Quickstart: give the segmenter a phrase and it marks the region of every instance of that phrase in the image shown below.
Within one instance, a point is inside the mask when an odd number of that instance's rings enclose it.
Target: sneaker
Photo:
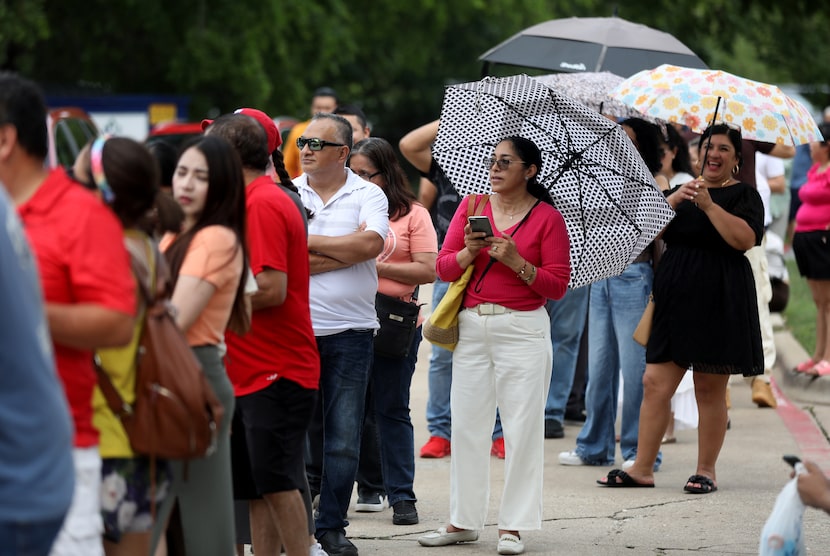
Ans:
[[[630,459],[623,462],[622,466],[622,470],[626,471],[630,469],[634,465],[635,461],[635,459]],[[653,467],[653,472],[658,472],[660,469],[660,465],[656,463],[655,463]]]
[[[451,446],[450,441],[444,438],[436,436],[431,436],[427,443],[420,449],[420,458],[442,458],[451,454]]]
[[[544,430],[544,434],[545,438],[564,438],[564,428],[562,422],[554,419],[545,419],[544,423],[545,427]]]
[[[343,532],[334,530],[328,530],[317,539],[325,553],[330,556],[358,556],[358,551],[356,547],[352,542],[348,540]]]
[[[309,556],[329,556],[327,552],[323,549],[320,543],[316,543],[312,545],[311,544],[309,552]]]
[[[494,456],[500,459],[505,459],[504,437],[493,440],[491,448],[491,456]]]
[[[574,451],[566,451],[559,454],[558,458],[561,465],[574,466],[587,465],[578,454]]]
[[[393,506],[393,524],[398,525],[412,525],[420,523],[416,507],[414,501],[406,500],[396,502]]]
[[[359,495],[356,505],[356,512],[379,512],[384,510],[387,506],[387,500],[384,494],[376,492],[372,492],[364,495]]]

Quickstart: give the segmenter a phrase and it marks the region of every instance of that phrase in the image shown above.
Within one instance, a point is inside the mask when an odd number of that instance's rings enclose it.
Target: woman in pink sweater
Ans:
[[[795,217],[795,227],[792,246],[800,274],[807,279],[817,311],[816,320],[816,340],[812,358],[796,366],[797,371],[823,376],[830,375],[830,170],[830,123],[822,123],[819,127],[825,140],[811,143],[810,148],[811,157],[814,163],[808,172],[806,183],[799,190],[801,205]]]
[[[544,307],[546,300],[562,298],[570,278],[569,241],[564,220],[552,204],[550,196],[537,180],[542,164],[541,154],[535,143],[520,137],[510,137],[497,144],[493,157],[486,159],[493,192],[482,213],[489,218],[494,235],[472,231],[467,219],[468,200],[462,201],[451,223],[437,261],[437,273],[443,281],[456,281],[470,264],[475,265],[459,317],[459,340],[453,355],[451,466],[451,512],[449,525],[418,539],[423,546],[441,546],[477,540],[487,515],[491,434],[498,406],[503,426],[506,452],[504,489],[499,514],[498,554],[520,554],[525,550],[519,531],[541,529],[544,452],[544,412],[552,364],[549,317]]]

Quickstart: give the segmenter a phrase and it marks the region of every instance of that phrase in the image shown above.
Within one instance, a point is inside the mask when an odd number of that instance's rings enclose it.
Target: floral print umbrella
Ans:
[[[574,288],[620,274],[651,242],[675,215],[639,154],[621,126],[581,104],[554,91],[526,74],[500,78],[488,77],[480,81],[453,85],[446,88],[437,136],[432,149],[433,156],[455,188],[462,195],[488,193],[492,191],[486,159],[493,155],[495,146],[505,138],[518,135],[533,141],[542,151],[542,167],[537,179],[549,191],[566,224],[570,242],[571,272],[570,286]]]
[[[714,121],[740,126],[744,138],[770,143],[797,145],[823,139],[810,113],[802,104],[786,95],[776,86],[751,80],[718,70],[702,70],[664,64],[654,69],[642,71],[625,80],[611,92],[611,96],[649,116],[685,125],[699,134]]]

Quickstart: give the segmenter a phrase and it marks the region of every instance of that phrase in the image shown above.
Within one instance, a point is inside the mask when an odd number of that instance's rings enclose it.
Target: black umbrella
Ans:
[[[433,155],[453,185],[462,195],[491,192],[489,169],[484,161],[492,155],[496,144],[507,136],[518,135],[531,139],[542,151],[543,162],[538,181],[549,191],[568,228],[571,258],[571,287],[577,287],[619,274],[639,255],[669,222],[674,214],[636,149],[620,126],[587,107],[550,89],[526,74],[503,78],[486,78],[482,81],[449,86],[445,92],[438,133],[433,146]]]
[[[653,68],[665,63],[692,68],[704,68],[708,67],[695,53],[671,34],[617,17],[593,18],[572,17],[543,22],[523,30],[483,54],[479,59],[485,62],[483,72],[486,76],[490,64],[495,63],[562,72],[593,72],[608,71],[623,77],[628,77],[641,70]]]

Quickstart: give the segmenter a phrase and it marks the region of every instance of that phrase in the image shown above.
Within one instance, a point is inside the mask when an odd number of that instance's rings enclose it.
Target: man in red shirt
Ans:
[[[62,381],[74,421],[74,452],[76,486],[71,508],[64,524],[72,524],[72,536],[62,529],[55,544],[67,553],[96,555],[102,553],[99,485],[101,481],[97,431],[92,424],[92,393],[97,380],[91,357],[94,349],[126,345],[132,338],[135,309],[135,287],[121,227],[113,212],[94,194],[69,178],[63,168],[48,171],[44,166],[47,149],[46,108],[41,93],[34,83],[10,73],[1,73],[0,78],[0,178],[16,208],[37,261],[58,373]]]
[[[251,298],[253,310],[251,328],[243,337],[228,331],[226,335],[228,350],[227,369],[237,397],[236,432],[233,436],[235,498],[249,500],[253,542],[258,552],[275,555],[283,544],[287,555],[307,555],[309,551],[309,518],[300,492],[307,490],[303,457],[305,435],[317,395],[320,365],[309,309],[309,265],[304,221],[296,205],[266,174],[270,154],[277,148],[279,136],[271,119],[258,110],[246,108],[216,120],[206,132],[228,139],[240,155],[246,182],[247,237],[251,269],[256,279],[257,291]]]

